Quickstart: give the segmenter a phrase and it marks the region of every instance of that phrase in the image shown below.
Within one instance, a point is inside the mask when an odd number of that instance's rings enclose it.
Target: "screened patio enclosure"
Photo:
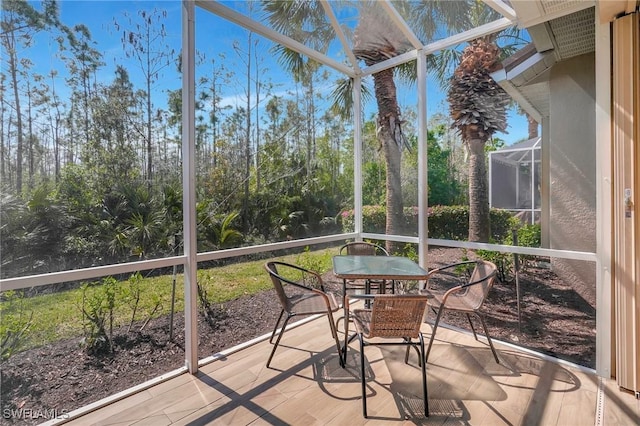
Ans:
[[[260,2],[199,0],[178,2],[181,16],[182,69],[181,154],[183,205],[182,233],[184,240],[183,252],[170,257],[2,279],[0,283],[2,291],[12,290],[180,265],[184,267],[185,369],[192,373],[198,372],[200,358],[197,337],[197,268],[199,263],[279,250],[341,242],[347,239],[374,239],[416,244],[419,263],[425,265],[430,245],[558,258],[573,262],[590,271],[597,297],[597,373],[610,378],[615,363],[612,359],[612,245],[613,197],[609,188],[611,152],[611,103],[609,58],[611,54],[610,24],[620,12],[610,10],[614,2],[624,10],[637,2],[553,1],[538,0],[513,2],[500,0],[468,1],[346,1]],[[212,251],[199,251],[197,237],[198,219],[196,206],[198,200],[196,150],[199,118],[197,92],[198,51],[202,46],[225,42],[228,35],[222,28],[222,21],[258,37],[281,51],[285,48],[318,66],[332,76],[346,77],[351,95],[341,100],[352,107],[353,122],[347,130],[353,143],[352,162],[354,226],[352,231],[297,239],[287,239],[263,244]],[[495,153],[496,166],[491,166],[491,202],[493,206],[509,210],[530,212],[532,221],[557,221],[552,233],[555,245],[543,243],[543,247],[522,247],[454,240],[432,239],[428,234],[429,194],[427,144],[430,116],[428,78],[434,55],[445,50],[460,51],[470,41],[514,28],[531,33],[524,38],[535,38],[543,28],[568,29],[564,20],[578,22],[576,28],[592,30],[595,46],[571,55],[595,57],[589,94],[593,93],[592,103],[585,106],[577,102],[572,105],[590,144],[586,147],[574,138],[566,138],[569,146],[549,145],[547,139],[564,120],[561,113],[555,116],[549,112],[562,110],[562,99],[554,98],[550,109],[535,108],[535,102],[525,96],[513,98],[541,121],[543,138],[522,149]],[[398,79],[399,98],[416,111],[410,122],[415,128],[415,173],[401,182],[405,187],[414,186],[410,202],[417,212],[417,225],[406,234],[387,234],[373,232],[363,226],[363,204],[366,171],[363,162],[368,153],[363,142],[366,137],[365,118],[377,114],[368,83],[395,69],[413,69],[415,84],[404,87]],[[558,188],[552,185],[569,183],[563,176],[576,176],[575,170],[588,171],[588,188],[580,187],[580,194],[590,202],[574,199],[571,186]],[[588,228],[588,241],[580,246],[567,230],[575,225],[574,217],[594,219],[595,229]],[[571,194],[552,206],[545,205],[545,190]],[[282,8],[280,19],[269,19],[265,8],[275,4],[301,7]],[[372,130],[375,135],[389,125],[400,142],[399,122],[387,120]],[[547,40],[546,54],[571,42],[571,38]],[[202,26],[208,16],[215,16],[214,25]],[[486,17],[482,23],[458,17]],[[562,79],[571,75],[572,69],[563,69]],[[558,181],[548,179],[552,170],[557,173]],[[287,25],[289,21],[302,23],[292,28]],[[508,189],[497,189],[498,184],[509,184]],[[532,85],[543,84],[538,79],[527,82]],[[332,91],[328,84],[319,90]],[[364,54],[376,51],[376,58]],[[455,23],[445,21],[453,15]],[[519,95],[526,92],[524,84]]]
[[[481,2],[334,2],[330,1],[281,3],[196,1],[183,3],[183,63],[187,64],[183,78],[183,142],[195,140],[195,100],[192,94],[195,83],[195,54],[199,43],[194,36],[200,12],[209,12],[267,39],[350,80],[352,95],[344,100],[352,107],[352,117],[363,117],[372,112],[367,107],[366,82],[392,72],[394,68],[405,65],[414,68],[415,84],[412,98],[408,101],[416,110],[415,122],[417,145],[414,205],[419,213],[416,227],[410,235],[372,233],[363,227],[363,121],[353,120],[353,158],[354,182],[353,189],[354,233],[324,237],[317,242],[367,238],[417,244],[419,262],[425,264],[427,253],[427,187],[426,153],[427,121],[427,57],[443,49],[459,47],[467,41],[490,35],[512,27],[516,18],[515,13],[509,5],[499,1]],[[185,209],[185,257],[190,257],[196,254],[194,232],[187,224],[195,221],[194,201],[196,193],[188,161],[195,156],[192,144],[183,144],[185,193],[186,205],[192,209]],[[394,115],[399,107],[392,104],[382,120],[379,114],[376,132],[389,132],[397,145],[380,144],[388,161],[399,161],[397,149],[403,145],[399,116]],[[188,324],[195,330],[196,300],[195,286],[188,280],[196,274],[196,262],[191,262],[185,270]],[[187,337],[187,364],[192,372],[197,369],[196,339]],[[480,26],[470,20],[456,19],[457,25],[440,25],[445,16],[470,16],[476,13],[484,17]],[[308,245],[311,241],[281,243],[285,247]],[[199,259],[220,254],[199,254]],[[195,336],[194,331],[187,330],[187,336]]]
[[[594,245],[576,246],[560,244],[553,250],[538,248],[523,248],[491,244],[429,239],[428,233],[427,172],[426,143],[429,115],[427,85],[428,68],[433,55],[443,50],[461,48],[465,42],[486,36],[492,37],[519,22],[516,10],[520,7],[523,12],[528,13],[523,7],[530,2],[511,3],[493,0],[484,2],[438,2],[437,6],[449,9],[443,14],[433,2],[303,2],[304,7],[285,8],[286,19],[267,19],[268,14],[230,2],[201,1],[183,3],[185,15],[183,46],[186,64],[193,64],[198,45],[191,32],[198,26],[196,17],[199,8],[248,29],[349,78],[353,89],[350,104],[353,108],[353,117],[362,117],[366,112],[365,82],[404,65],[414,66],[416,79],[415,96],[417,139],[417,200],[418,222],[415,234],[403,235],[373,233],[363,227],[363,122],[357,119],[353,123],[354,153],[354,234],[327,237],[323,240],[337,240],[349,237],[359,239],[366,238],[417,244],[419,262],[425,265],[428,254],[428,244],[471,249],[485,249],[516,253],[556,257],[581,264],[594,265],[597,259]],[[592,3],[560,3],[555,10],[541,1],[550,8],[538,10],[539,20],[529,21],[530,25],[575,14],[580,17],[593,17]],[[183,90],[183,141],[193,140],[195,99],[188,95],[195,82],[194,74],[185,74]],[[436,24],[446,14],[467,16],[472,7],[481,7],[480,14],[487,18],[481,25],[469,21],[467,28]],[[187,364],[190,370],[195,370],[197,348],[191,339],[191,358],[187,355]],[[377,131],[383,132],[385,127],[393,127],[398,123],[379,121]],[[195,307],[193,302],[186,307],[195,328]],[[195,300],[195,287],[187,285],[188,299]],[[193,240],[190,245],[185,244],[185,256],[195,249]],[[184,274],[195,276],[195,261]],[[532,195],[530,210],[536,209],[536,196]],[[318,43],[312,35],[322,33],[322,43]],[[185,194],[194,194],[195,188],[185,187]],[[184,158],[192,157],[187,144]],[[379,52],[372,57],[363,52],[375,51]],[[521,174],[527,173],[522,161]],[[185,183],[189,172],[185,167]],[[534,180],[529,188],[538,186]],[[516,200],[513,205],[525,205]],[[449,34],[445,29],[456,29]],[[535,167],[530,176],[536,175]],[[381,149],[389,149],[382,144]]]
[[[542,171],[541,156],[541,143],[542,139],[538,137],[511,145],[489,153],[489,197],[490,207],[508,210],[513,212],[521,218],[523,222],[534,223],[539,222],[541,209],[540,186],[540,179]]]

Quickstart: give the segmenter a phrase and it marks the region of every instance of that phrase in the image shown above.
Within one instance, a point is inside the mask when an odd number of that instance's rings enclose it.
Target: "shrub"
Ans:
[[[328,251],[323,251],[321,255],[316,254],[318,253],[311,252],[310,247],[306,246],[303,252],[299,254],[296,260],[297,265],[308,270],[316,272],[321,274],[327,271],[331,268],[331,263],[332,253]]]
[[[82,297],[80,309],[82,314],[84,335],[83,343],[88,353],[93,355],[97,355],[106,351],[112,352],[113,348],[113,339],[114,315],[117,281],[112,277],[107,277],[102,280],[101,285],[94,285],[84,284],[82,288]]]
[[[26,338],[28,332],[33,320],[33,310],[27,316],[24,300],[24,291],[7,291],[2,294],[2,300],[0,304],[0,362],[5,361],[10,358],[13,353],[20,348]]]
[[[367,206],[363,206],[363,228],[366,232],[377,233],[384,233],[386,226],[386,207],[379,205],[369,205]],[[343,232],[353,232],[355,228],[354,209],[341,211],[340,215],[341,223]]]
[[[514,277],[513,260],[513,255],[509,253],[486,250],[477,250],[476,253],[479,257],[495,264],[497,268],[497,279],[503,283],[508,283],[512,281]]]
[[[428,215],[428,230],[430,238],[454,240],[466,240],[468,236],[468,206],[434,206],[429,208]],[[363,229],[367,232],[385,234],[386,210],[384,206],[363,206]],[[508,211],[496,209],[491,209],[490,214],[492,238],[497,241],[501,241],[510,234],[514,219]],[[419,211],[417,207],[408,207],[404,208],[405,226],[407,230],[413,230],[414,236],[417,232]],[[343,232],[353,232],[355,228],[353,210],[346,210],[340,214]]]
[[[517,228],[517,245],[523,247],[541,247],[541,228],[539,224],[525,224]],[[519,259],[521,260],[521,270],[526,270],[536,257],[531,255],[520,255]],[[513,237],[511,233],[504,239],[504,244],[513,245]]]
[[[514,278],[514,254],[484,250],[478,250],[477,253],[481,258],[495,263],[498,269],[498,278],[505,283],[512,281]],[[517,218],[513,217],[511,221],[511,229],[516,230],[518,239],[518,246],[531,247],[541,247],[541,232],[539,224],[528,224],[522,225]],[[525,255],[518,255],[521,261],[520,270],[523,271],[527,269],[535,256]],[[508,233],[500,242],[505,245],[513,245],[513,231]]]

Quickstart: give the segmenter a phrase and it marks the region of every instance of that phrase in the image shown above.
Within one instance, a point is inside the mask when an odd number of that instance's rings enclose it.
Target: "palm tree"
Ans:
[[[453,121],[452,127],[459,132],[469,153],[468,163],[469,195],[469,241],[488,241],[490,234],[490,223],[485,155],[485,145],[494,133],[506,129],[506,111],[512,102],[501,87],[489,75],[501,66],[500,61],[513,53],[526,43],[520,36],[520,30],[513,27],[496,33],[470,41],[462,51],[456,48],[443,50],[427,57],[429,73],[436,78],[447,92],[450,114]],[[444,2],[444,8],[438,8],[429,2],[429,7],[416,9],[416,14],[403,14],[411,17],[411,28],[420,28],[424,31],[433,31],[433,25],[428,22],[433,20],[452,30],[477,27],[500,18],[497,12],[479,2]],[[431,40],[428,34],[424,34],[424,39]]]
[[[513,45],[499,49],[495,43],[497,35],[470,42],[468,49],[462,52],[450,49],[428,57],[430,72],[446,87],[450,87],[449,99],[456,103],[450,109],[454,119],[454,127],[460,131],[471,152],[470,169],[470,223],[469,240],[474,241],[487,241],[489,236],[489,217],[484,145],[493,133],[506,128],[506,108],[509,103],[505,93],[488,75],[498,66],[500,57],[516,49]],[[404,138],[394,78],[397,73],[409,80],[416,80],[415,64],[384,70],[373,75],[375,96],[378,108],[377,137],[385,155],[387,202],[386,234],[394,234],[402,230],[402,192],[400,176],[400,161]],[[421,40],[433,40],[443,26],[454,31],[484,24],[500,17],[496,12],[475,2],[428,2],[417,5],[410,2],[395,3],[402,16],[408,17],[411,28],[419,29]],[[353,53],[369,67],[399,55],[411,48],[403,34],[375,2],[357,2],[360,18],[353,35]],[[263,2],[274,29],[308,44],[322,52],[332,33],[328,33],[328,21],[323,17],[324,11],[318,6],[319,2],[299,0],[287,2]],[[349,112],[351,83],[347,81],[340,84],[332,94],[335,100],[342,103],[342,112]],[[288,49],[280,48],[291,70],[300,69],[302,58]],[[461,61],[452,79],[448,79],[449,71],[457,61]],[[518,38],[518,29],[505,32],[511,38]],[[387,250],[393,252],[393,243],[387,241]],[[482,53],[492,55],[487,58],[474,58]],[[469,96],[460,90],[465,87],[469,90]],[[315,31],[304,31],[310,27]]]
[[[462,53],[461,60],[450,81],[447,99],[454,127],[458,130],[469,152],[469,241],[489,242],[490,230],[488,188],[484,146],[489,139],[496,131],[504,131],[507,125],[506,112],[510,99],[504,90],[489,75],[500,66],[500,50],[491,36],[472,40]]]
[[[402,228],[403,213],[401,179],[401,149],[405,143],[402,131],[402,120],[398,103],[393,69],[387,69],[374,74],[374,90],[378,108],[377,129],[377,138],[385,154],[387,198],[386,234],[399,234]],[[369,66],[382,62],[405,52],[411,47],[402,34],[384,13],[373,3],[359,3],[360,19],[354,31],[354,55]],[[319,2],[303,1],[286,2],[265,2],[264,6],[275,29],[287,35],[300,39],[302,34],[307,34],[303,41],[320,51],[326,51],[329,41],[333,36],[333,29],[329,26]],[[285,48],[280,47],[281,63],[295,74],[308,67],[297,53]],[[345,90],[350,90],[351,85],[346,83],[333,93],[335,98],[343,100],[351,96],[345,94]],[[393,242],[387,241],[387,251],[394,252]],[[387,28],[383,35],[369,28]],[[309,26],[313,26],[314,31],[302,32]],[[345,108],[341,108],[344,114],[350,113]]]
[[[402,230],[403,218],[403,209],[401,179],[401,150],[407,143],[403,133],[401,113],[397,98],[397,91],[394,79],[394,69],[387,69],[373,74],[374,92],[378,110],[376,121],[376,133],[378,141],[384,153],[386,172],[386,218],[385,231],[387,235],[400,234]],[[411,47],[403,35],[385,14],[377,13],[377,7],[366,7],[361,9],[361,17],[355,30],[353,52],[356,58],[364,61],[367,66],[375,65],[405,52]],[[395,248],[393,242],[387,240],[386,247],[387,251],[393,252]],[[385,28],[384,33],[368,30],[371,28]]]

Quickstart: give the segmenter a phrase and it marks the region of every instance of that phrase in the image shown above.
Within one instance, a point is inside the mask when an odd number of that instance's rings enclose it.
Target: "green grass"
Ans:
[[[26,335],[19,347],[19,351],[44,345],[58,340],[83,336],[83,318],[82,311],[84,294],[86,309],[88,300],[93,300],[96,304],[105,303],[105,279],[96,282],[87,283],[86,287],[50,294],[44,294],[28,298],[14,297],[0,302],[0,311],[4,328],[0,330],[0,339],[6,334],[7,328],[26,321],[32,313],[32,322]],[[132,318],[134,304],[132,296],[132,289],[139,288],[140,299],[136,310],[134,330],[138,330],[142,321],[171,313],[172,274],[154,277],[121,281],[113,284],[113,291],[115,296],[114,313],[114,326],[128,325]],[[263,267],[265,260],[259,260],[234,264],[197,271],[198,283],[205,289],[209,302],[222,304],[241,296],[254,294],[272,288],[272,284]],[[331,269],[331,257],[338,252],[333,249],[330,249],[278,257],[273,259],[292,263],[323,273]],[[179,274],[176,280],[175,312],[184,311],[184,300],[183,275]]]

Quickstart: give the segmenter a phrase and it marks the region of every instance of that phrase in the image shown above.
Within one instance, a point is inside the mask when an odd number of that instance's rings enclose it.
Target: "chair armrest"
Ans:
[[[465,287],[462,285],[458,285],[447,290],[442,297],[441,305],[446,305],[447,300],[450,295],[461,291]]]
[[[349,299],[373,300],[374,300],[375,296],[376,295],[370,294],[353,294],[346,296],[345,294],[344,303],[344,308],[349,311]]]
[[[316,273],[315,271],[307,270],[303,268],[293,265],[289,265],[289,268],[295,269],[299,270],[299,271],[307,276],[312,276],[319,285],[319,290],[324,293],[325,291],[324,286],[324,282],[320,274]],[[294,281],[283,276],[279,276],[280,280],[288,284],[301,289],[306,290],[318,290],[317,288],[311,286],[304,283],[304,275],[303,276],[303,282]]]
[[[442,305],[446,304],[446,300],[451,294],[462,291],[465,291],[468,287],[479,284],[491,279],[498,273],[495,270],[487,275],[477,280],[453,287],[446,291],[444,295],[443,294]]]
[[[439,268],[433,269],[429,271],[426,279],[424,289],[429,289],[429,281],[432,277],[436,275],[441,274],[445,271],[461,266],[475,264],[478,262],[474,261],[464,261],[461,262],[450,264]],[[456,287],[460,285],[456,284]]]
[[[430,270],[428,274],[430,277],[432,274],[436,274],[449,269],[464,265],[472,264],[476,264],[478,262],[476,261],[465,261],[461,262],[451,264],[447,265],[446,265],[442,267]]]

